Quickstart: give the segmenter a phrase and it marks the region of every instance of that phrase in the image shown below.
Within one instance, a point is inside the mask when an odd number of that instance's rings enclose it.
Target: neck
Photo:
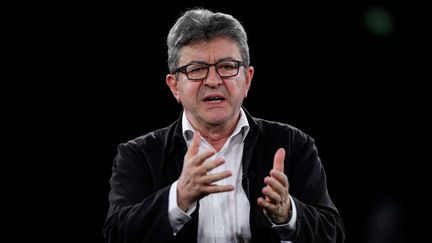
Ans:
[[[240,117],[240,113],[234,119],[230,119],[228,122],[216,125],[212,124],[208,124],[204,123],[202,124],[191,119],[186,115],[189,121],[194,129],[200,132],[201,136],[206,139],[207,142],[211,144],[214,149],[218,152],[222,149],[223,146],[230,136],[234,131]]]

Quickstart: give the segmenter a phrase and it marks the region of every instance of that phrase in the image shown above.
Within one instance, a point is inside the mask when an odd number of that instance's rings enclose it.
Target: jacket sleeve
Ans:
[[[294,199],[297,209],[297,214],[296,231],[294,235],[293,242],[319,242],[323,243],[328,242],[336,243],[343,242],[345,238],[343,222],[335,206],[331,200],[328,192],[325,172],[320,160],[317,149],[312,138],[305,134],[300,132],[295,140],[291,161],[291,170],[288,176],[290,183],[290,194]]]
[[[104,227],[104,232],[105,242],[111,243],[124,242],[168,242],[173,240],[173,235],[168,216],[168,201],[170,185],[158,190],[155,188],[151,170],[146,162],[146,158],[140,153],[130,144],[121,144],[118,149],[118,153],[114,162],[112,176],[110,181],[111,189],[109,196],[109,200],[110,206]]]

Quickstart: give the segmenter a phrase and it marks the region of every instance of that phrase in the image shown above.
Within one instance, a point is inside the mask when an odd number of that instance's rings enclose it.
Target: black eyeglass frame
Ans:
[[[204,63],[191,63],[178,68],[174,70],[173,74],[181,73],[185,74],[188,79],[194,81],[199,80],[203,80],[207,78],[209,71],[211,66],[215,66],[216,73],[222,78],[227,78],[237,76],[239,72],[241,66],[246,67],[246,66],[242,61],[232,60],[222,60],[212,64]],[[189,78],[188,72],[186,70],[188,66],[193,65],[198,65],[196,64],[206,65],[207,67],[207,72],[204,78]],[[237,63],[237,71],[235,74],[231,75],[221,75],[219,72],[217,65],[224,62],[233,62]]]

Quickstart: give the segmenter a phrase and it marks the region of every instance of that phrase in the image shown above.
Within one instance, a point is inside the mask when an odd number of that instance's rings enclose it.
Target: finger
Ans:
[[[271,177],[274,178],[281,183],[284,187],[288,188],[289,184],[287,176],[282,172],[277,171],[275,170],[271,170],[270,173]]]
[[[209,161],[200,168],[201,173],[203,174],[207,174],[208,172],[221,165],[225,162],[223,158],[216,158],[216,159]]]
[[[284,171],[284,167],[285,151],[283,148],[279,148],[275,154],[274,158],[274,162],[273,169],[283,172]]]
[[[275,203],[276,204],[280,203],[282,200],[281,196],[270,187],[268,186],[262,189],[263,194],[266,196],[266,202],[268,197],[269,198],[271,202]]]
[[[228,192],[234,190],[234,186],[232,185],[211,185],[203,187],[203,191],[207,193],[213,193]]]
[[[286,188],[278,181],[274,178],[270,177],[266,177],[264,180],[265,184],[269,186],[280,195],[282,196],[282,197],[288,193]]]
[[[202,177],[201,181],[205,184],[211,184],[220,180],[230,177],[233,174],[229,171],[226,171],[222,172],[214,174],[210,174]]]
[[[196,155],[193,159],[193,163],[196,165],[200,165],[204,163],[204,161],[212,156],[216,153],[214,150],[205,150],[205,151],[201,153]]]
[[[257,199],[257,204],[263,208],[264,209],[270,212],[275,212],[276,210],[276,206],[271,203],[272,202],[267,201],[260,197],[260,198]]]
[[[195,131],[192,141],[187,153],[191,156],[193,156],[197,155],[201,141],[201,137],[199,132],[197,131]]]

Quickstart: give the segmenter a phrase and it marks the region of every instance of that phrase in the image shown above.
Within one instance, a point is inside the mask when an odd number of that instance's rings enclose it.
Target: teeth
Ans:
[[[212,103],[216,103],[221,102],[223,101],[218,99],[216,100],[209,100],[205,102]]]
[[[221,97],[211,97],[204,99],[207,101],[214,101],[223,100],[223,98]]]

